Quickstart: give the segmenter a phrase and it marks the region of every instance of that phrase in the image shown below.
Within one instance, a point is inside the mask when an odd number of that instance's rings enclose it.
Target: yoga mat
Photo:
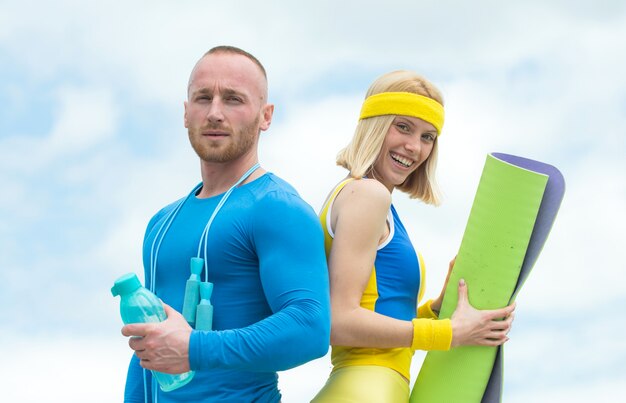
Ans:
[[[563,176],[555,167],[541,162],[502,153],[492,153],[487,157],[454,267],[447,286],[440,314],[441,319],[451,317],[458,301],[458,280],[464,278],[467,283],[470,303],[477,309],[494,309],[506,306],[513,301],[527,278],[541,251],[554,222],[564,194],[565,186]],[[432,351],[427,354],[411,394],[410,403],[496,403],[502,400],[503,351],[501,347],[473,346],[464,346],[445,351]]]

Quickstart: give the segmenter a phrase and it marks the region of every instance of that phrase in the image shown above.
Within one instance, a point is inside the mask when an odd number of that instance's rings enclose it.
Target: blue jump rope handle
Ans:
[[[196,318],[196,330],[212,330],[213,314],[213,307],[210,301],[213,289],[213,283],[207,282],[200,282],[200,288],[201,300],[197,307]]]
[[[197,306],[200,300],[200,278],[204,265],[204,259],[203,258],[191,258],[190,266],[191,274],[186,283],[184,298],[183,309],[182,313],[187,322],[193,327],[194,327],[196,319],[196,312]]]

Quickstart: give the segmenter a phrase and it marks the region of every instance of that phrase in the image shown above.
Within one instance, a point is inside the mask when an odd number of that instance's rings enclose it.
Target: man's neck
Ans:
[[[233,161],[221,163],[201,161],[201,170],[203,185],[201,190],[197,197],[200,198],[209,198],[225,192],[233,186],[252,166],[258,162],[257,155],[249,156]],[[262,168],[259,168],[249,176],[242,184],[250,182],[266,173]]]

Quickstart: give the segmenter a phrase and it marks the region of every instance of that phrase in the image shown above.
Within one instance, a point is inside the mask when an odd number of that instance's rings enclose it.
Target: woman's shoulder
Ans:
[[[360,195],[372,197],[379,198],[383,200],[391,200],[391,194],[387,188],[380,182],[374,179],[366,178],[362,178],[360,179],[356,179],[349,182],[345,185],[345,190],[356,193]]]
[[[337,201],[343,204],[342,202],[346,202],[351,205],[358,204],[364,204],[379,207],[387,211],[391,204],[391,194],[387,188],[381,183],[375,179],[363,178],[361,179],[356,179],[348,182],[337,197]]]

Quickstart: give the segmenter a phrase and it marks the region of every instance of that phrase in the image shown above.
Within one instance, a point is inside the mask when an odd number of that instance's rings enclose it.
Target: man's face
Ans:
[[[258,66],[246,57],[242,55],[226,53],[216,53],[205,56],[199,61],[191,75],[187,101],[185,107],[184,121],[192,147],[202,160],[208,162],[230,162],[252,152],[256,152],[259,132],[268,128],[271,122],[273,106],[266,104],[266,81]]]

